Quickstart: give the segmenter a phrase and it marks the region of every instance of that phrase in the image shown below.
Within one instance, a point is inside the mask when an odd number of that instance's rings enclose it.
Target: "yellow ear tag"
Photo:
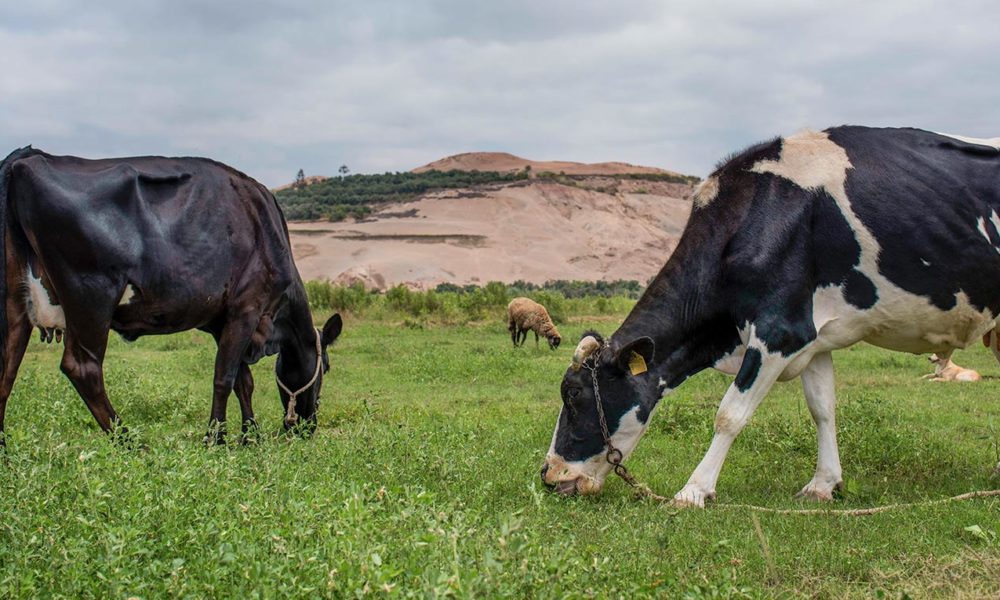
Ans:
[[[647,366],[643,357],[639,353],[632,351],[629,362],[629,368],[633,376],[634,376],[647,372]]]

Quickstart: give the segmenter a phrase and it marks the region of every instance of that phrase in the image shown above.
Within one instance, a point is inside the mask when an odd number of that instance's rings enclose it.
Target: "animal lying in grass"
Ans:
[[[924,375],[924,378],[932,381],[939,382],[957,381],[960,382],[973,382],[980,381],[981,377],[975,370],[964,368],[951,361],[950,352],[939,354],[933,354],[927,359],[935,366],[935,370],[933,374]]]
[[[560,345],[561,337],[544,306],[528,298],[519,297],[512,300],[508,305],[508,329],[515,347],[523,345],[529,331],[534,332],[537,347],[540,335],[547,339],[550,349],[555,350]]]
[[[627,459],[646,430],[660,400],[697,372],[713,367],[736,375],[716,413],[713,439],[705,455],[674,500],[679,504],[700,507],[716,495],[716,484],[729,449],[775,382],[801,376],[806,401],[817,428],[818,457],[814,477],[801,489],[801,497],[828,501],[843,482],[835,423],[833,351],[863,341],[885,348],[917,354],[946,352],[972,344],[984,334],[996,341],[1000,294],[1000,139],[981,140],[917,130],[844,126],[818,132],[808,131],[756,145],[723,162],[694,192],[692,212],[678,246],[616,332],[607,339],[595,334],[583,337],[559,387],[562,405],[541,474],[544,483],[562,494],[599,492],[618,458]]]

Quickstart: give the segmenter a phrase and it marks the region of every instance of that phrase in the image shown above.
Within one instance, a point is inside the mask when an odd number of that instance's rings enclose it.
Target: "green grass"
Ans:
[[[748,511],[717,508],[679,511],[634,497],[622,482],[612,479],[600,496],[566,499],[543,491],[537,474],[558,412],[558,386],[575,341],[586,327],[612,332],[616,321],[572,321],[561,326],[568,342],[556,352],[528,346],[513,350],[503,324],[426,328],[348,320],[324,388],[319,430],[311,440],[279,436],[280,410],[269,359],[256,366],[256,411],[264,433],[257,446],[202,447],[209,406],[214,345],[208,336],[194,333],[142,340],[130,346],[114,339],[106,362],[109,393],[128,426],[149,446],[146,451],[124,451],[100,434],[84,405],[58,370],[58,350],[32,342],[7,411],[8,449],[0,470],[0,597],[297,597],[379,595],[432,596],[595,597],[944,596],[1000,596],[1000,502],[995,499],[920,508],[861,518],[758,515],[767,555]],[[938,498],[1000,485],[991,475],[1000,442],[999,367],[981,346],[956,355],[960,364],[979,369],[988,379],[978,384],[935,384],[918,379],[930,369],[925,359],[861,346],[836,354],[841,451],[849,492],[837,506],[855,507]],[[718,484],[719,501],[798,507],[792,496],[812,475],[815,452],[814,431],[797,382],[778,384],[735,445]],[[694,378],[662,404],[629,466],[641,480],[668,496],[681,487],[709,444],[714,411],[730,379],[713,371]],[[237,403],[231,399],[229,421],[238,423]]]

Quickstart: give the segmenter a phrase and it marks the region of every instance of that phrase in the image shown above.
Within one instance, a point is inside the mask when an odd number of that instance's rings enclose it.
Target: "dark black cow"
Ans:
[[[676,250],[619,329],[607,340],[592,334],[582,340],[561,384],[562,408],[542,475],[546,483],[565,493],[598,492],[611,469],[597,411],[595,388],[599,393],[613,445],[627,456],[635,447],[661,397],[695,373],[711,366],[737,375],[718,409],[712,446],[676,498],[679,503],[702,506],[713,494],[728,449],[775,381],[801,376],[808,405],[817,425],[819,454],[815,476],[800,492],[805,497],[828,500],[842,481],[834,421],[833,351],[860,341],[911,353],[947,352],[967,345],[996,329],[1000,298],[1000,139],[978,140],[909,129],[878,129],[844,126],[820,132],[809,131],[757,145],[724,162],[695,192],[692,215]]]
[[[3,374],[0,384],[0,435],[2,439],[4,410],[33,326],[40,328],[44,340],[66,336],[61,366],[103,430],[110,431],[120,422],[106,395],[102,366],[110,329],[133,341],[141,335],[171,333],[196,328],[211,333],[218,343],[209,438],[221,441],[228,397],[233,388],[240,401],[244,432],[255,424],[251,403],[253,380],[248,366],[268,354],[279,353],[276,370],[287,428],[301,420],[314,426],[323,372],[329,368],[326,348],[338,337],[343,323],[335,314],[320,333],[313,326],[304,288],[291,256],[286,224],[273,196],[261,184],[233,169],[208,159],[149,157],[95,160],[50,155],[30,147],[17,150],[0,163],[0,246],[6,250],[0,277],[0,327]]]

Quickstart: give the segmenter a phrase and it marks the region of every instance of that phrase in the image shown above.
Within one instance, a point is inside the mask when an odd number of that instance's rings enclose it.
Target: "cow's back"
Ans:
[[[1000,151],[995,147],[914,129],[874,129],[855,127],[840,127],[829,131],[831,140],[845,149],[853,167],[846,176],[846,193],[855,212],[879,243],[879,269],[887,279],[904,290],[927,298],[940,310],[949,310],[956,306],[956,295],[963,291],[974,306],[990,308],[994,315],[1000,314],[1000,202]]]
[[[790,180],[810,193],[812,226],[812,248],[807,251],[815,278],[811,312],[821,347],[841,347],[863,339],[888,348],[916,352],[930,352],[965,346],[978,339],[1000,312],[1000,156],[998,148],[915,129],[880,129],[846,126],[819,132],[806,132],[781,140],[781,158],[756,164],[752,169],[765,176],[776,175]]]
[[[161,325],[171,331],[200,326],[221,310],[231,296],[264,277],[267,290],[289,284],[296,276],[283,217],[269,192],[254,180],[228,167],[205,159],[149,157],[93,160],[38,154],[14,163],[10,197],[16,221],[58,293],[79,293],[75,287],[92,275],[130,283],[138,292],[131,313],[149,315],[152,322],[132,323],[129,330],[157,330]],[[129,321],[129,311],[119,309],[115,315]]]

